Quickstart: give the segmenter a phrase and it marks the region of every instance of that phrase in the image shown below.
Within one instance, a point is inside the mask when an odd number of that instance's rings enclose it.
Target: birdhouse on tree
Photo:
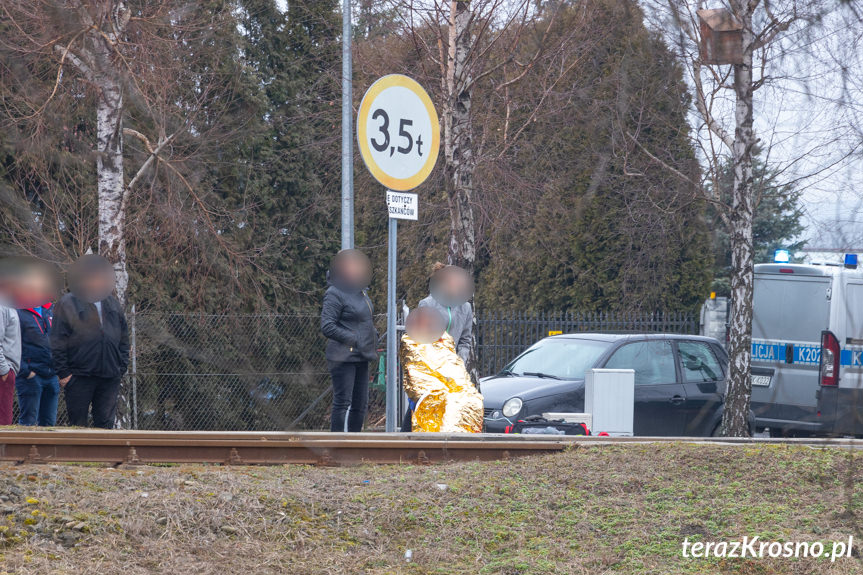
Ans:
[[[699,49],[702,62],[709,65],[741,64],[743,59],[742,32],[742,24],[733,13],[726,9],[704,9],[696,11],[700,24],[700,31],[701,37]]]

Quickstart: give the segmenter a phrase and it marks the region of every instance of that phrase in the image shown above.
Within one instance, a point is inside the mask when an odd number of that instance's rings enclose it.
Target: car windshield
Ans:
[[[532,376],[565,379],[581,379],[585,377],[585,372],[595,366],[596,361],[609,347],[611,343],[591,340],[568,338],[554,338],[540,341],[514,360],[504,369],[504,373],[510,373],[516,375],[528,374]]]

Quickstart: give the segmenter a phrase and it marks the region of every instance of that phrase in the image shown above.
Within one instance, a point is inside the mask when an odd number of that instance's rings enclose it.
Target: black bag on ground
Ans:
[[[538,435],[590,435],[590,432],[585,424],[581,423],[567,422],[563,420],[549,420],[540,416],[531,416],[522,420],[518,420],[511,426],[507,426],[505,432],[510,433]]]

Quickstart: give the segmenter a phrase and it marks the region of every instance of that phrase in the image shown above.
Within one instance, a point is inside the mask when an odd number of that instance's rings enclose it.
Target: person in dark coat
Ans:
[[[333,401],[331,419],[331,431],[344,431],[346,414],[348,432],[358,432],[362,430],[368,404],[369,363],[377,358],[377,332],[374,325],[372,304],[365,291],[371,279],[370,264],[365,254],[356,250],[343,250],[336,255],[329,277],[329,286],[324,297],[321,316],[321,331],[328,340],[326,348],[326,357],[333,384]]]
[[[70,425],[86,427],[91,406],[94,426],[109,429],[114,427],[117,403],[122,377],[126,371],[129,361],[129,337],[127,321],[121,304],[112,294],[115,280],[112,265],[101,256],[87,255],[78,260],[70,273],[71,293],[65,294],[55,306],[53,324],[50,337],[54,365],[60,384],[64,389]]]
[[[20,366],[20,376],[16,382],[16,389],[20,411],[18,424],[26,426],[52,426],[56,424],[59,393],[59,382],[54,370],[49,334],[51,330],[53,315],[52,304],[48,302],[41,306],[17,310],[21,332],[22,356]]]

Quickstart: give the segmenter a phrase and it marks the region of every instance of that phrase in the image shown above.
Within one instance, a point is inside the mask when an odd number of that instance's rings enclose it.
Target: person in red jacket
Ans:
[[[0,425],[11,425],[13,417],[13,399],[17,389],[21,407],[29,414],[30,405],[24,396],[30,397],[28,391],[42,388],[32,374],[31,360],[38,365],[37,371],[47,377],[52,374],[50,352],[46,355],[43,350],[34,351],[30,346],[32,334],[30,328],[36,329],[36,325],[31,323],[29,317],[25,316],[23,324],[18,310],[38,307],[57,296],[57,274],[53,265],[35,258],[17,256],[3,259],[0,263]],[[53,400],[53,410],[56,418],[56,399]],[[48,338],[42,337],[42,346],[46,344]],[[50,400],[46,405],[46,410],[51,411]]]
[[[49,337],[53,316],[51,302],[42,305],[17,310],[21,332],[22,354],[19,376],[16,382],[16,389],[19,406],[19,424],[26,426],[52,426],[56,424],[59,393],[59,382],[54,370]]]

